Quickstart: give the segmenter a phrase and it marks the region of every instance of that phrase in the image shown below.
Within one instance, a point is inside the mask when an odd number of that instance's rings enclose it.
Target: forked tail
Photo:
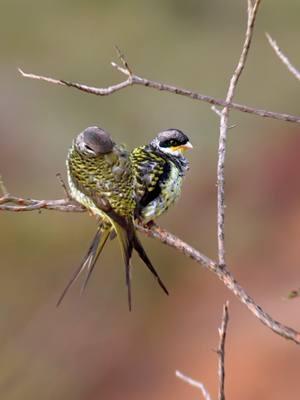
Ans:
[[[81,289],[81,293],[83,292],[86,286],[93,271],[98,258],[101,253],[108,238],[110,234],[111,230],[110,228],[103,228],[100,224],[87,252],[78,268],[74,272],[71,278],[67,284],[59,298],[57,303],[57,307],[60,305],[68,291],[71,287],[77,280],[83,271],[87,269],[87,274]]]
[[[129,309],[131,312],[132,304],[131,287],[130,264],[133,248],[135,249],[139,256],[147,267],[155,277],[163,291],[168,295],[168,291],[146,253],[140,241],[137,236],[133,221],[127,219],[126,224],[123,220],[120,224],[115,221],[111,221],[117,234],[121,247],[125,264],[126,283],[128,292],[128,299]]]

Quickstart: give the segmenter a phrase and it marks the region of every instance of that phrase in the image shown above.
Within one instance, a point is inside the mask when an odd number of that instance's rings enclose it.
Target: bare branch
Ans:
[[[229,107],[225,107],[221,112],[220,123],[220,131],[218,152],[217,175],[217,227],[218,249],[218,255],[219,263],[221,266],[225,265],[225,234],[224,230],[225,210],[225,172],[224,174],[225,164],[226,149],[229,115]],[[240,77],[244,68],[251,43],[254,25],[260,0],[256,0],[253,6],[250,0],[248,0],[248,17],[245,38],[242,50],[238,63],[232,76],[230,82],[226,98],[226,102],[231,103]]]
[[[225,400],[225,343],[226,339],[227,327],[229,319],[229,313],[228,309],[229,305],[228,301],[224,304],[223,309],[223,311],[221,327],[219,329],[219,335],[220,339],[217,353],[219,358],[218,363],[219,388],[218,395],[218,400]]]
[[[201,391],[205,400],[211,400],[210,394],[209,393],[205,387],[204,384],[189,377],[180,372],[181,371],[176,370],[175,373],[176,377],[177,377],[190,385],[194,387],[195,387]]]
[[[275,40],[267,33],[266,32],[266,36],[268,40],[271,47],[272,47],[276,54],[282,62],[288,69],[296,78],[296,79],[300,80],[300,71],[295,68],[292,64],[288,58],[282,51],[279,47]]]
[[[26,199],[18,197],[13,196],[9,194],[5,194],[0,200],[0,211],[5,211],[20,212],[40,210],[44,209],[65,212],[84,212],[87,210],[82,206],[76,202],[69,199],[49,200],[44,200]]]
[[[168,245],[174,248],[203,266],[218,277],[223,283],[254,315],[257,318],[265,325],[277,334],[298,344],[300,344],[300,333],[291,328],[284,325],[275,320],[260,307],[246,292],[235,279],[229,270],[225,267],[221,267],[214,261],[208,257],[202,254],[191,246],[169,232],[157,226],[149,230],[141,226],[137,226],[138,230],[144,233],[150,237],[155,238]]]
[[[24,72],[20,68],[19,71],[23,77],[45,81],[51,83],[75,88],[81,91],[92,94],[102,96],[108,95],[133,85],[138,85],[148,87],[156,90],[169,92],[170,93],[187,97],[193,100],[203,101],[212,105],[231,108],[238,111],[255,115],[262,117],[285,121],[287,122],[300,123],[300,116],[283,113],[279,113],[247,106],[236,103],[230,103],[225,100],[216,98],[174,86],[140,77],[123,68],[115,63],[111,63],[113,67],[123,74],[124,74],[128,77],[124,82],[103,88],[93,87],[60,79],[56,79]]]
[[[48,77],[33,74],[29,73],[26,73],[19,68],[18,69],[22,76],[27,78],[45,81],[47,82],[64,86],[73,87],[85,92],[88,93],[102,96],[109,95],[124,88],[133,84],[133,83],[130,77],[125,81],[118,84],[113,85],[106,88],[97,88],[84,85],[77,83],[70,82],[65,80],[56,79]]]
[[[155,226],[150,229],[140,225],[136,225],[138,230],[149,237],[156,239],[169,246],[175,249],[204,267],[217,276],[220,280],[254,315],[262,323],[280,336],[296,343],[300,345],[300,333],[295,330],[276,321],[259,306],[245,291],[238,283],[230,272],[226,267],[221,267],[214,261],[174,235],[160,227]],[[5,195],[0,200],[0,211],[7,211],[16,212],[42,210],[43,209],[65,212],[86,212],[85,208],[74,201],[68,199],[50,200],[42,200],[26,199],[9,195]]]

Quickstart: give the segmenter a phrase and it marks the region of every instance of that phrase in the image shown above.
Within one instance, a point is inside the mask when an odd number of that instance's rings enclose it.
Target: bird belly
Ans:
[[[142,211],[142,218],[145,223],[158,217],[166,211],[170,206],[174,204],[179,197],[181,192],[182,180],[184,179],[180,176],[177,168],[172,168],[170,175],[168,180],[161,184],[161,191],[158,197],[149,203]]]

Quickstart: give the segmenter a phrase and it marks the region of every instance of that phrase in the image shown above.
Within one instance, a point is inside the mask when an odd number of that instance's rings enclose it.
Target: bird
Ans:
[[[59,298],[57,305],[61,303],[68,290],[85,269],[87,273],[82,289],[84,289],[90,277],[98,258],[110,235],[118,237],[125,265],[125,270],[129,310],[131,310],[131,288],[130,265],[133,249],[137,252],[139,256],[155,277],[163,291],[168,295],[168,291],[148,257],[137,235],[134,223],[135,198],[134,185],[134,178],[129,153],[124,146],[120,146],[115,143],[108,132],[96,126],[87,128],[75,138],[67,156],[67,174],[71,197],[84,206],[99,219],[98,228],[88,251]]]
[[[130,156],[133,172],[135,179],[135,195],[136,199],[135,218],[144,225],[151,226],[156,218],[164,213],[177,201],[180,196],[184,176],[189,168],[189,163],[183,154],[185,150],[192,149],[193,147],[187,135],[178,129],[170,128],[159,133],[149,144],[135,148],[132,152]]]

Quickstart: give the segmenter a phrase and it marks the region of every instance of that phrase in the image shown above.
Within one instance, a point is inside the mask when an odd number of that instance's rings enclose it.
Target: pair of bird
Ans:
[[[108,133],[99,127],[88,127],[76,137],[68,154],[67,163],[68,181],[71,195],[75,200],[83,205],[94,215],[98,217],[99,221],[97,232],[86,255],[64,290],[58,302],[60,304],[68,290],[83,271],[87,270],[82,289],[86,287],[99,256],[109,238],[117,237],[120,244],[125,265],[125,270],[129,309],[131,310],[131,288],[130,265],[133,249],[137,252],[139,256],[155,277],[163,291],[168,294],[167,290],[147,255],[137,235],[134,224],[135,220],[143,224],[149,224],[168,209],[179,198],[183,178],[188,168],[188,162],[183,154],[184,150],[192,148],[190,141],[184,133],[176,129],[169,129],[160,133],[147,145],[136,148],[130,153],[122,146],[116,144]]]

